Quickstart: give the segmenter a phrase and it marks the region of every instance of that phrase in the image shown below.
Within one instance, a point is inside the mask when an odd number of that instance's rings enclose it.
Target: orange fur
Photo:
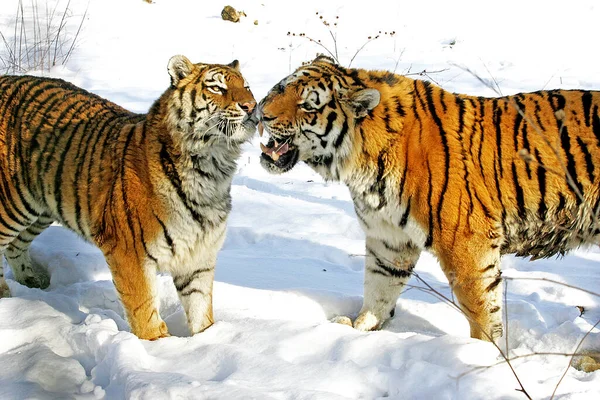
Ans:
[[[326,178],[344,181],[351,191],[358,216],[367,236],[367,251],[365,281],[365,303],[354,325],[361,330],[376,329],[392,314],[397,296],[412,272],[421,250],[426,249],[436,255],[470,324],[472,337],[491,340],[502,334],[500,254],[510,253],[537,258],[561,254],[584,243],[597,243],[600,203],[600,92],[559,90],[520,94],[499,98],[486,98],[450,93],[430,83],[382,71],[342,68],[325,57],[320,57],[283,80],[261,102],[259,111],[266,129],[278,143],[287,143],[295,157],[288,156],[282,161],[272,161],[268,150],[261,160],[266,169],[276,173],[288,171],[297,160],[304,161]]]
[[[155,339],[169,335],[167,327],[158,314],[155,281],[156,269],[172,272],[193,333],[199,332],[212,324],[212,284],[215,256],[223,241],[226,218],[230,209],[230,185],[240,145],[254,133],[255,122],[250,115],[256,103],[238,69],[237,61],[229,65],[192,64],[184,56],[175,56],[169,63],[172,84],[154,104],[147,115],[134,114],[110,102],[61,80],[24,76],[0,76],[0,251],[5,254],[17,280],[30,286],[47,287],[50,279],[39,266],[32,264],[27,252],[30,241],[54,220],[73,230],[99,247],[104,254],[133,333],[144,339]],[[0,275],[0,287],[6,283]]]

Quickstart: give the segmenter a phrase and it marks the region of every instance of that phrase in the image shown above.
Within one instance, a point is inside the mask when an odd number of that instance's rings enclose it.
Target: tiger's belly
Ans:
[[[598,244],[600,238],[595,216],[588,211],[589,207],[582,206],[578,208],[562,209],[548,214],[544,220],[540,219],[537,215],[528,214],[525,220],[516,216],[506,218],[503,225],[504,237],[504,242],[501,248],[501,254],[515,254],[519,256],[530,256],[534,259],[550,257],[557,255],[562,255],[571,250],[585,244]]]

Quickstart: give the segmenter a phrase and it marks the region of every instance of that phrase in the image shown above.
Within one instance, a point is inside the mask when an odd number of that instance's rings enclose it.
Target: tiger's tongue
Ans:
[[[285,143],[281,145],[276,142],[275,142],[273,147],[269,147],[265,145],[262,143],[260,143],[260,147],[263,153],[264,153],[270,157],[275,161],[277,161],[281,155],[285,154],[289,149],[289,147],[287,143]]]

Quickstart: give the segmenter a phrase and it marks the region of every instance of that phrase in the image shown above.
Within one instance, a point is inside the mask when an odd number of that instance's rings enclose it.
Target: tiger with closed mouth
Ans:
[[[397,299],[409,278],[422,251],[427,250],[437,257],[461,308],[469,320],[471,337],[492,341],[502,336],[502,294],[500,256],[507,253],[538,258],[561,254],[582,244],[598,242],[600,201],[600,91],[552,90],[495,98],[485,98],[451,93],[426,81],[416,80],[384,71],[344,68],[326,56],[320,56],[276,84],[258,106],[259,129],[268,132],[269,140],[262,147],[261,165],[272,173],[284,173],[302,160],[327,180],[343,181],[350,190],[358,219],[366,235],[366,249],[363,306],[352,325],[359,330],[376,330],[394,314]]]
[[[236,60],[229,65],[193,63],[182,55],[171,57],[167,67],[172,85],[154,102],[147,114],[134,114],[117,105],[62,80],[27,76],[0,76],[0,252],[5,255],[17,281],[32,287],[48,287],[48,273],[32,261],[28,249],[33,239],[56,220],[99,247],[105,256],[132,332],[142,339],[155,339],[169,335],[167,327],[159,315],[155,283],[157,270],[171,273],[192,334],[203,331],[213,323],[212,290],[217,253],[223,244],[227,218],[231,208],[231,183],[242,146],[255,132],[257,120],[253,113],[256,103]],[[10,295],[0,263],[0,297]]]

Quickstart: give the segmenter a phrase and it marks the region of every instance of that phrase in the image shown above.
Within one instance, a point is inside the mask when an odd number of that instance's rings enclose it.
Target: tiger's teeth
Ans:
[[[260,143],[260,148],[263,153],[268,154],[270,153],[268,152],[272,150],[270,149],[262,143]]]
[[[275,161],[279,161],[278,160],[280,157],[280,155],[275,151],[274,150],[271,154],[271,158]]]
[[[278,148],[279,146],[279,142],[278,144],[277,140],[274,140],[274,147]]]
[[[259,136],[262,137],[263,135],[264,130],[264,126],[262,122],[259,122],[258,124],[258,128]]]

